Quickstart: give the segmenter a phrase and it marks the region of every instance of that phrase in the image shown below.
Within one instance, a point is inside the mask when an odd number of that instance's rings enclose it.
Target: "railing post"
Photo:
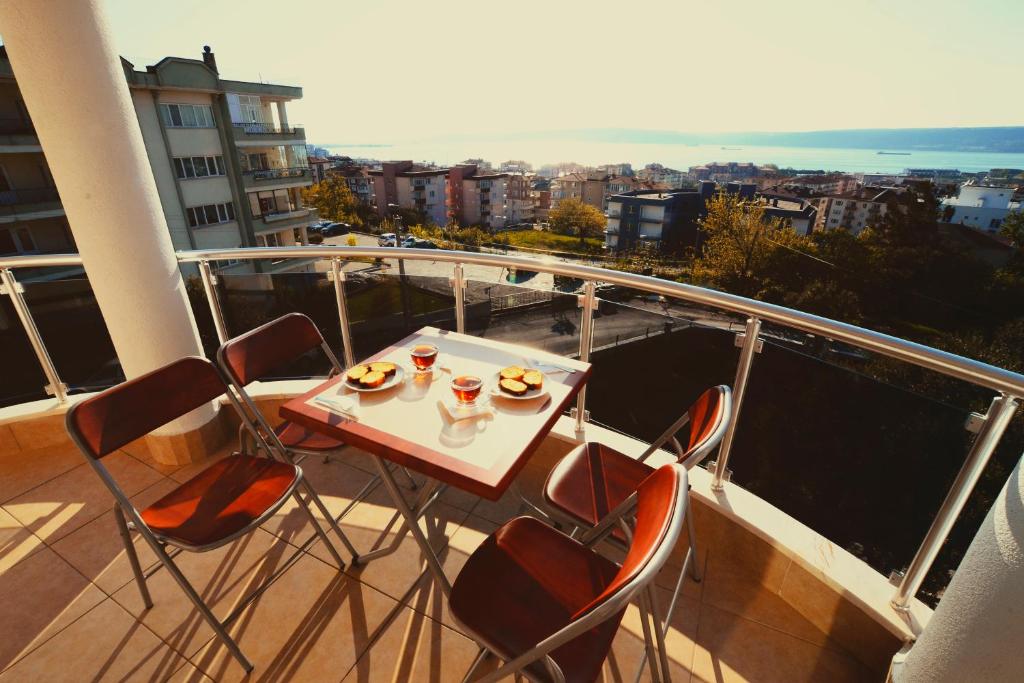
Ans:
[[[596,307],[596,283],[588,280],[584,285],[584,293],[578,299],[578,304],[582,309],[579,346],[579,360],[583,362],[589,362],[593,341],[593,314]],[[586,385],[584,385],[579,392],[577,399],[577,404],[573,411],[576,423],[576,432],[582,432],[584,423],[589,420],[589,414],[586,408]]]
[[[211,312],[219,343],[222,344],[229,338],[225,321],[223,315],[221,306],[215,285],[217,284],[217,276],[213,274],[208,260],[204,259],[199,261],[199,267],[204,289]]]
[[[981,421],[980,429],[967,457],[911,563],[901,578],[891,604],[896,610],[909,611],[910,602],[919,589],[1002,436],[1018,407],[1018,400],[1005,395],[995,397]]]
[[[466,286],[463,265],[456,262],[451,282],[454,292],[455,299],[456,329],[457,333],[465,333],[465,290]]]
[[[4,267],[0,272],[0,295],[6,294],[10,296],[14,308],[27,335],[48,382],[44,389],[47,394],[54,396],[59,403],[66,403],[68,387],[60,379],[54,364],[50,356],[23,296],[23,288],[16,280],[12,270]]]
[[[760,350],[762,343],[759,337],[761,322],[759,318],[752,316],[747,320],[743,337],[743,342],[732,392],[732,420],[728,426],[720,447],[717,459],[714,463],[714,472],[711,486],[713,491],[721,491],[724,487],[724,482],[730,480],[731,474],[727,466],[751,368],[754,354]]]
[[[346,279],[345,273],[342,269],[343,259],[335,256],[331,261],[331,272],[334,283],[343,350],[346,367],[351,367],[355,365],[351,336],[350,323],[344,286]]]

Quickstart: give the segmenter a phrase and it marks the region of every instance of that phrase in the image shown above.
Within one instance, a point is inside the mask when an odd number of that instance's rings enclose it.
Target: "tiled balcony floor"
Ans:
[[[155,608],[144,611],[116,530],[108,492],[71,446],[47,448],[0,457],[0,682],[82,680],[238,680],[244,674],[140,540],[140,556],[147,569]],[[240,612],[228,628],[255,666],[252,681],[459,681],[476,653],[476,646],[459,632],[426,576],[413,540],[407,537],[398,552],[361,570],[338,573],[320,543],[301,550],[313,531],[295,507],[286,507],[258,532],[208,554],[180,554],[178,564],[221,619],[233,611],[241,597],[279,571],[269,588]],[[707,575],[700,585],[688,580],[668,638],[674,681],[844,681],[881,680],[780,599],[731,563],[728,549],[712,548],[700,556]],[[450,490],[423,524],[434,539],[451,538],[442,559],[452,578],[467,556],[497,524],[518,511],[514,499],[489,504]],[[121,451],[106,462],[138,507],[144,506],[196,471],[154,466],[143,454]],[[354,451],[344,462],[304,461],[303,468],[333,513],[338,514],[371,475],[369,460]],[[383,490],[378,489],[346,515],[343,525],[359,549],[367,548],[394,512]],[[642,641],[637,610],[628,611],[603,674],[606,681],[632,681]],[[664,605],[678,569],[670,567],[660,579]]]

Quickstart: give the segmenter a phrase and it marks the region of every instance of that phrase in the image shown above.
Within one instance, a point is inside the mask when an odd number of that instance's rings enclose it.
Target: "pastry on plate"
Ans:
[[[362,387],[369,388],[375,388],[380,386],[385,382],[386,378],[385,373],[378,371],[369,371],[360,378],[359,383]]]
[[[517,366],[510,366],[501,370],[499,374],[501,379],[520,380],[526,372],[524,368]]]
[[[501,379],[499,382],[500,391],[516,396],[521,396],[525,395],[528,389],[527,385],[521,381],[514,379]]]
[[[369,366],[362,364],[354,366],[346,371],[346,378],[349,382],[358,383],[370,370]]]
[[[539,390],[542,386],[544,377],[543,373],[537,370],[531,370],[524,373],[520,381],[526,385],[531,390]]]
[[[397,370],[396,364],[391,362],[373,362],[369,364],[370,371],[383,373],[385,376],[389,377],[395,374]]]

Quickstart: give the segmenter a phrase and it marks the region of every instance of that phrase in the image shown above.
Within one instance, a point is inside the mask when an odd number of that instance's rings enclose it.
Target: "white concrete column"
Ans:
[[[178,266],[124,73],[99,0],[1,0],[0,28],[19,86],[41,142],[92,287],[124,371],[129,379],[187,355],[202,355],[201,344]],[[160,432],[165,435],[193,430],[209,422],[215,415],[214,404],[188,414]]]
[[[1016,466],[986,517],[923,633],[905,655],[900,655],[894,660],[892,679],[895,683],[950,683],[962,681],[1017,682],[1024,676],[1024,510],[1024,458]]]
[[[288,127],[288,121],[285,101],[277,101],[276,104],[277,112],[280,126],[283,129]]]

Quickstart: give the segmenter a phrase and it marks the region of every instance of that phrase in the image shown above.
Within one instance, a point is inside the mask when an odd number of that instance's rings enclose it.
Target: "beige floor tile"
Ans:
[[[362,470],[334,461],[323,462],[322,458],[308,457],[300,463],[304,475],[313,486],[324,505],[332,515],[337,516],[346,508],[367,483],[372,480],[372,476]],[[289,499],[262,528],[297,546],[303,544],[311,538],[315,533],[307,515],[294,499]],[[318,519],[323,519],[322,513],[311,502],[311,508]],[[343,559],[348,559],[347,554],[342,552]]]
[[[53,550],[108,594],[112,594],[120,588],[134,579],[112,509],[52,544]],[[132,497],[131,501],[137,509],[142,510],[178,486],[177,482],[165,478]],[[133,533],[132,537],[142,566],[144,570],[154,565],[158,561],[146,542],[137,534]]]
[[[442,565],[449,580],[453,583],[472,552],[499,526],[489,520],[470,514],[463,522],[460,528],[450,539],[448,549],[442,557]],[[463,628],[456,623],[448,608],[447,601],[441,598],[441,593],[431,575],[423,574],[417,583],[416,588],[405,596],[405,604],[437,621],[461,632]]]
[[[173,561],[219,619],[225,619],[245,597],[264,584],[269,577],[296,553],[296,549],[267,533],[258,530],[226,546],[204,553],[181,552]],[[150,610],[145,609],[135,582],[128,583],[112,595],[114,599],[172,647],[186,656],[192,655],[213,636],[213,632],[165,567],[161,567],[146,579],[154,606]]]
[[[372,561],[367,565],[347,568],[348,573],[397,600],[402,600],[427,568],[418,545],[410,533],[406,535],[397,550],[391,554]],[[364,553],[371,550],[396,511],[389,495],[382,487],[378,487],[363,501],[356,505],[339,524],[359,552]],[[419,524],[435,549],[444,557],[445,547],[468,513],[437,501]],[[318,541],[310,547],[309,552],[324,561],[333,564],[329,551]],[[381,545],[385,546],[391,542],[404,520],[399,519]],[[330,536],[343,558],[347,559],[346,551],[331,531]]]
[[[11,568],[0,576],[0,603],[3,607],[3,614],[0,620],[0,671],[38,646],[103,600],[107,597],[52,551],[44,548]]]
[[[241,649],[255,665],[251,680],[339,682],[379,633],[390,617],[400,607],[393,599],[310,556],[305,556],[290,568],[231,624],[229,631],[237,640]],[[216,681],[232,681],[242,679],[245,672],[218,640],[214,639],[190,661]]]
[[[89,464],[83,464],[7,502],[4,506],[8,512],[46,542],[52,543],[111,509],[114,500],[110,491]],[[163,477],[159,473],[124,453],[116,452],[104,458],[103,463],[127,496],[132,496],[159,481]]]
[[[344,679],[346,683],[362,683],[379,682],[402,683],[407,682],[457,683],[463,679],[478,652],[478,647],[473,641],[416,611],[407,608],[399,610],[385,630],[356,664]],[[480,675],[496,668],[496,661],[492,659],[476,671]]]
[[[164,679],[183,665],[184,660],[114,602],[107,599],[6,671],[0,678],[5,683],[9,681],[156,681]]]
[[[83,455],[74,446],[66,445],[13,452],[0,456],[0,502],[5,502],[84,463]]]
[[[16,564],[44,547],[43,541],[33,534],[2,508],[0,508],[0,576]]]
[[[703,602],[761,624],[781,631],[819,646],[839,647],[823,632],[779,595],[763,587],[757,579],[730,562],[721,560],[719,555],[713,554],[708,564],[708,570],[704,582]]]
[[[0,458],[4,457],[10,454],[16,453],[21,451],[21,447],[16,438],[10,424],[0,424]]]
[[[836,650],[823,648],[704,603],[702,607],[692,668],[694,681],[707,681],[717,683],[731,683],[735,681],[780,682],[793,683],[817,681],[833,683],[874,680],[869,671],[852,657]]]
[[[666,635],[666,644],[673,683],[689,681],[698,625],[700,605],[695,599],[684,596],[679,599]],[[633,681],[644,652],[643,633],[639,610],[635,604],[631,604],[623,618],[612,646],[612,650],[603,668],[604,681]],[[671,597],[671,591],[658,589],[659,609],[666,610]],[[652,681],[649,667],[645,666],[641,681]]]
[[[206,675],[191,663],[186,661],[185,665],[176,671],[167,679],[168,683],[181,683],[187,681],[194,683],[213,683],[213,680]]]

